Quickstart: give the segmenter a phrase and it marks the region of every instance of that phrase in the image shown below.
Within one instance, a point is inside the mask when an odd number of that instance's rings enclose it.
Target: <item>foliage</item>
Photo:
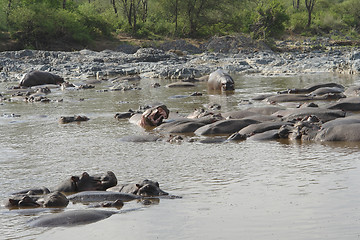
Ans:
[[[256,39],[261,38],[269,41],[275,37],[279,37],[286,31],[309,36],[316,34],[326,34],[332,37],[355,37],[360,35],[360,0],[316,0],[311,16],[311,26],[308,28],[308,13],[304,0],[300,1],[299,9],[293,6],[293,1],[287,0],[153,0],[110,0],[104,1],[94,0],[90,4],[88,0],[67,1],[64,9],[62,0],[1,0],[0,5],[0,31],[8,32],[25,47],[40,48],[54,41],[62,41],[79,43],[84,45],[97,38],[109,37],[114,33],[127,33],[136,37],[154,39],[173,37],[209,37],[215,35],[224,35],[236,33],[249,33]],[[131,3],[136,8],[131,8]]]
[[[254,38],[262,38],[266,39],[268,36],[273,37],[278,35],[282,33],[285,29],[285,23],[290,19],[287,15],[283,6],[276,0],[269,1],[271,2],[264,1],[258,5],[254,14],[254,23],[252,27]]]

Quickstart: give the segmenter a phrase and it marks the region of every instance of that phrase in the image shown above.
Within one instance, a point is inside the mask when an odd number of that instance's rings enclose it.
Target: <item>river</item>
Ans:
[[[124,120],[114,119],[115,113],[137,108],[141,105],[162,101],[173,112],[177,111],[181,114],[187,114],[209,102],[221,104],[223,111],[245,108],[252,96],[316,83],[331,82],[341,83],[346,87],[359,84],[360,77],[347,78],[329,74],[310,74],[301,76],[269,77],[254,75],[234,76],[236,92],[230,95],[208,95],[204,83],[197,83],[195,88],[165,88],[167,81],[156,79],[143,79],[140,83],[141,90],[109,92],[97,91],[106,87],[107,83],[101,84],[90,90],[54,90],[48,97],[52,99],[63,99],[62,102],[39,103],[5,102],[0,105],[0,185],[0,197],[5,201],[9,193],[27,188],[45,186],[50,188],[72,175],[79,175],[85,171],[91,174],[102,173],[111,170],[116,174],[119,183],[130,183],[145,179],[158,180],[162,189],[174,195],[183,196],[178,199],[160,199],[160,203],[146,206],[135,201],[126,203],[119,213],[96,223],[81,226],[50,228],[31,228],[26,224],[30,219],[43,214],[48,214],[53,210],[9,210],[1,206],[0,239],[214,239],[358,239],[360,235],[360,173],[360,144],[335,143],[331,144],[271,141],[267,142],[246,141],[217,144],[204,144],[197,142],[183,142],[175,145],[167,142],[136,143],[119,141],[122,137],[135,134],[144,134],[144,130]],[[86,115],[91,120],[78,124],[58,124],[59,116]],[[69,204],[66,210],[87,208],[80,204]],[[0,83],[0,91],[4,90],[11,83]],[[187,96],[196,91],[201,92],[202,96]],[[160,82],[161,88],[150,87],[155,82]],[[21,117],[5,117],[13,112]],[[263,105],[254,101],[253,105]]]

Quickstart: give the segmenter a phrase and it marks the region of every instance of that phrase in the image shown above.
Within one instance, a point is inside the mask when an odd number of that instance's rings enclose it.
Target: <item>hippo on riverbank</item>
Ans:
[[[33,219],[28,222],[29,226],[34,227],[48,227],[69,226],[93,223],[105,219],[118,212],[114,211],[100,210],[73,210],[71,211],[67,211],[59,213],[44,215],[37,218]]]
[[[146,129],[151,129],[162,124],[164,119],[167,119],[169,116],[169,112],[168,108],[164,105],[159,105],[157,106],[156,106],[146,110],[143,114],[136,114],[132,116],[129,120],[131,122],[137,124],[142,127]]]
[[[90,191],[97,190],[104,191],[109,188],[117,185],[117,179],[114,173],[110,171],[109,171],[105,174],[99,174],[91,176],[86,172],[83,173],[80,177],[78,176],[73,176],[66,180],[54,189],[56,190],[54,191],[61,191],[59,192],[69,193],[85,191]]]
[[[64,82],[64,80],[63,78],[59,76],[48,72],[40,71],[32,71],[32,72],[25,74],[20,81],[19,85],[25,87],[30,87],[39,85],[52,84],[58,85]]]
[[[234,81],[230,75],[223,70],[221,69],[219,69],[214,72],[212,72],[209,76],[209,80],[208,78],[207,85],[209,90],[217,91],[221,91],[234,90]]]

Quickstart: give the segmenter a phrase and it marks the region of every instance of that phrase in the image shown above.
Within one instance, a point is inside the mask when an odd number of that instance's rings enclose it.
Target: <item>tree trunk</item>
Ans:
[[[10,13],[12,2],[12,0],[8,0],[8,5],[7,14],[7,18],[8,18]]]
[[[133,1],[132,6],[133,12],[132,16],[133,14],[133,31],[135,34],[137,25],[136,18],[136,11],[135,0],[131,0]]]
[[[178,25],[178,0],[176,0],[175,3],[175,33],[177,33]]]
[[[117,14],[117,10],[115,2],[115,0],[111,0],[115,14]]]
[[[293,8],[297,10],[299,10],[300,2],[300,0],[293,0]]]
[[[308,12],[308,20],[307,27],[310,27],[311,25],[311,19],[312,13],[316,0],[305,0],[305,4]]]
[[[63,9],[67,8],[66,7],[66,0],[63,0]]]

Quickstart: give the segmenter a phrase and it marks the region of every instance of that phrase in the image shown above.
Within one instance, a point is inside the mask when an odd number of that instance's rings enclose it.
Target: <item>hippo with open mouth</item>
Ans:
[[[168,108],[164,105],[159,105],[148,109],[142,114],[135,114],[135,115],[131,117],[129,121],[137,124],[142,127],[146,129],[151,129],[158,126],[162,124],[164,119],[167,119],[169,116],[169,112]]]

